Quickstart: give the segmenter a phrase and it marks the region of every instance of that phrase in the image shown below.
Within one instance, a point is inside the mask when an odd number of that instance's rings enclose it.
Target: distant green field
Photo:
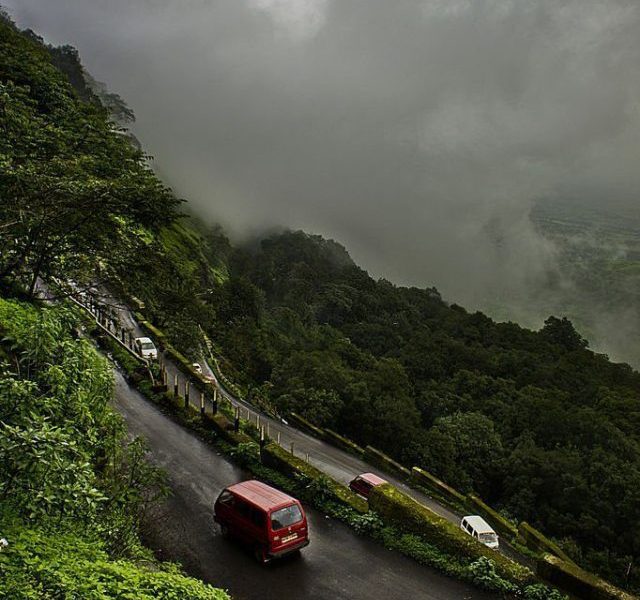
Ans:
[[[544,202],[536,205],[531,215],[535,227],[542,235],[554,243],[558,251],[558,277],[553,278],[545,287],[523,295],[487,299],[480,307],[497,320],[506,321],[513,320],[533,328],[538,328],[549,314],[567,316],[590,342],[591,347],[597,351],[607,353],[613,360],[628,362],[636,368],[640,367],[640,213],[629,208],[605,208],[558,202]]]

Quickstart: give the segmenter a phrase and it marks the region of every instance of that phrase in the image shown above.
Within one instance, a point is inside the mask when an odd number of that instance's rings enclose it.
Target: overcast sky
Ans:
[[[592,202],[637,201],[640,179],[640,1],[631,0],[1,0],[22,27],[31,27],[52,43],[76,45],[89,72],[123,96],[138,116],[134,130],[154,159],[158,172],[201,213],[238,235],[280,225],[321,233],[344,243],[354,258],[374,275],[421,286],[437,285],[448,298],[471,304],[487,291],[533,284],[553,265],[553,249],[533,232],[527,215],[535,198],[585,198]]]

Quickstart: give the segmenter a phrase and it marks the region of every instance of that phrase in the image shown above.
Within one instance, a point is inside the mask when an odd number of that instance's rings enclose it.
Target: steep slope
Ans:
[[[153,174],[144,155],[113,127],[107,110],[93,101],[83,102],[51,60],[51,54],[35,37],[22,35],[7,23],[0,23],[0,244],[0,285],[5,292],[30,294],[39,276],[107,283],[122,296],[144,302],[146,311],[184,353],[194,358],[200,354],[202,328],[214,342],[226,373],[248,390],[250,398],[284,413],[293,409],[312,420],[346,434],[362,444],[372,443],[408,464],[422,465],[463,490],[475,489],[504,512],[529,521],[559,539],[566,552],[618,584],[640,590],[638,530],[640,526],[640,376],[626,365],[617,365],[590,351],[569,320],[551,317],[539,333],[511,324],[497,324],[484,315],[445,303],[435,289],[402,288],[373,278],[355,265],[340,244],[300,232],[281,233],[245,248],[233,248],[221,231],[177,215],[178,202]]]
[[[138,440],[129,443],[122,420],[108,407],[113,395],[113,374],[110,363],[86,340],[78,339],[78,329],[85,325],[71,310],[0,298],[0,537],[8,539],[8,546],[0,549],[0,597],[5,598],[122,598],[189,598],[205,600],[228,600],[228,594],[182,574],[176,565],[158,563],[138,539],[138,522],[153,499],[164,495],[162,473],[145,462],[145,446]],[[125,138],[113,132],[108,115],[99,103],[81,101],[61,72],[52,65],[49,52],[35,36],[23,34],[0,15],[0,293],[32,297],[38,277],[88,279],[128,263],[120,244],[128,239],[143,238],[174,220],[177,202],[146,166],[144,158]]]

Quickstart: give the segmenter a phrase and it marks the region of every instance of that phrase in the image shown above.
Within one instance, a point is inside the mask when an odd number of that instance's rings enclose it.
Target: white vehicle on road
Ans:
[[[462,517],[460,525],[461,529],[488,547],[496,550],[499,546],[499,539],[497,534],[481,516],[473,515]]]
[[[139,355],[146,359],[157,360],[157,350],[151,339],[147,337],[140,337],[135,339],[135,344],[137,352]]]

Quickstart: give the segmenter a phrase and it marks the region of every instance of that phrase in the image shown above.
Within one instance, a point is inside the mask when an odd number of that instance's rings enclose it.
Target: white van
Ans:
[[[146,359],[157,360],[157,350],[151,339],[147,337],[140,337],[135,339],[135,344],[137,352],[139,355]]]
[[[490,548],[497,549],[499,546],[499,539],[497,534],[481,516],[474,515],[463,517],[460,523],[460,528],[465,532],[477,539],[477,540]]]

